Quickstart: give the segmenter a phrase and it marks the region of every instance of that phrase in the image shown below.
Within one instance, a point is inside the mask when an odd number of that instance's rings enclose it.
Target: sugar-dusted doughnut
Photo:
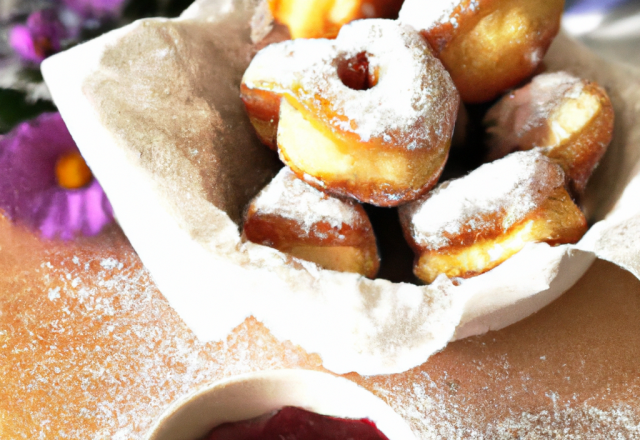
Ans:
[[[418,33],[409,27],[390,20],[360,20],[343,27],[336,40],[295,40],[268,46],[257,55],[245,73],[241,86],[242,96],[252,121],[261,139],[272,146],[277,143],[280,157],[298,176],[317,188],[335,195],[352,197],[360,201],[382,206],[395,206],[415,199],[434,186],[441,173],[447,158],[459,102],[458,94],[449,75]]]
[[[286,166],[249,204],[243,228],[244,237],[252,242],[272,247],[298,258],[314,262],[324,268],[338,271],[359,273],[372,278],[376,276],[380,263],[374,233],[368,216],[360,205],[350,200],[343,200],[326,195],[297,178]]]
[[[404,0],[269,0],[270,9],[275,19],[289,28],[292,38],[335,38],[342,26],[354,20],[366,18],[396,18]]]
[[[584,215],[574,203],[564,186],[564,174],[561,168],[537,150],[525,152],[516,152],[503,159],[482,166],[463,178],[443,183],[423,199],[399,208],[401,219],[406,238],[417,254],[413,273],[427,283],[433,282],[439,274],[454,277],[466,278],[483,273],[497,266],[532,242],[545,242],[553,245],[577,242],[588,229]]]
[[[577,78],[565,72],[537,75],[531,83],[505,96],[489,110],[485,117],[484,123],[487,127],[489,149],[488,160],[494,160],[517,150],[526,150],[538,147],[542,152],[562,166],[570,182],[571,188],[577,195],[582,193],[592,172],[604,154],[612,138],[614,125],[614,114],[612,105],[604,89],[594,82]]]
[[[406,0],[400,12],[400,21],[411,25],[423,33],[451,74],[464,102],[477,103],[488,101],[522,82],[534,73],[559,29],[564,0]]]

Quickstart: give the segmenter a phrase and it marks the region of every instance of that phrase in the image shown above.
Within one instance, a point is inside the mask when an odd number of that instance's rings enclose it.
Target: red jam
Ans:
[[[374,423],[367,419],[343,419],[321,415],[298,408],[292,407],[285,407],[279,411],[253,419],[232,423],[226,423],[216,427],[206,440],[339,440],[389,440],[386,436],[378,430]]]

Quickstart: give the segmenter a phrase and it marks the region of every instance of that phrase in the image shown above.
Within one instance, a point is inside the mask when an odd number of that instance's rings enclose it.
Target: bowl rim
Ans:
[[[147,440],[177,440],[174,432],[187,422],[191,416],[200,417],[199,424],[194,430],[204,431],[202,436],[221,423],[245,420],[259,416],[289,405],[296,406],[321,414],[345,418],[369,418],[391,440],[418,440],[405,420],[379,397],[352,381],[345,378],[320,371],[301,369],[280,369],[278,370],[266,370],[236,375],[212,382],[176,400],[156,419],[143,438]],[[215,413],[203,411],[204,407],[210,406],[212,402],[221,407],[219,399],[232,396],[242,395],[252,391],[257,391],[256,396],[264,396],[264,402],[256,407],[256,399],[242,409],[248,415],[222,416],[222,421],[206,422],[215,419]],[[363,402],[363,408],[349,409],[345,412],[345,407],[354,402]],[[233,412],[238,402],[226,402],[226,409]],[[293,392],[282,387],[287,385],[298,385]],[[188,433],[183,440],[196,440],[201,437],[192,437]],[[278,397],[273,391],[284,390]],[[341,392],[332,394],[336,389]],[[321,391],[317,394],[311,394],[315,391]]]

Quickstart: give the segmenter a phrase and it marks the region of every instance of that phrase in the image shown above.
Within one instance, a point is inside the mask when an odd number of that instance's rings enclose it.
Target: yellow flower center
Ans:
[[[81,188],[89,184],[93,177],[91,171],[82,157],[79,152],[72,152],[62,156],[57,160],[55,168],[55,174],[59,186],[66,189],[76,189]]]

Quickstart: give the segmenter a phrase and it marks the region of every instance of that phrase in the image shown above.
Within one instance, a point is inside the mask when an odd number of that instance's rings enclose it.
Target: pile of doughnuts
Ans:
[[[564,72],[541,73],[543,57],[558,31],[564,1],[535,2],[528,0],[405,0],[397,20],[376,18],[350,21],[364,16],[352,13],[328,25],[324,17],[338,15],[311,8],[312,1],[271,1],[274,17],[289,27],[294,40],[269,45],[257,54],[242,78],[241,96],[260,141],[276,151],[286,167],[249,205],[245,213],[244,239],[272,247],[330,270],[354,272],[374,279],[380,263],[371,222],[359,203],[397,209],[405,238],[415,253],[414,274],[427,284],[439,277],[468,278],[491,270],[531,243],[544,242],[553,245],[578,242],[588,227],[578,203],[590,177],[612,139],[614,114],[608,96],[599,85]],[[438,183],[447,164],[458,113],[466,118],[465,104],[484,127],[484,165],[456,179]],[[333,37],[335,28],[340,29],[335,39],[299,37]]]

